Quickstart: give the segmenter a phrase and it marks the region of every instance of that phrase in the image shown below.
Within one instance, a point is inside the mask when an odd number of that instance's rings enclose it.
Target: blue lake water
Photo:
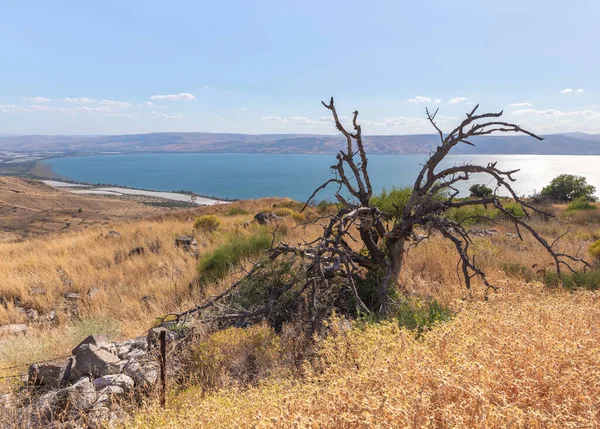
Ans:
[[[137,154],[86,156],[46,160],[57,174],[76,181],[92,183],[107,183],[136,188],[165,191],[189,190],[201,195],[225,198],[251,199],[265,197],[288,197],[300,200],[306,200],[316,188],[332,176],[329,167],[336,162],[335,155],[244,154],[187,154]],[[522,170],[514,176],[517,180],[513,185],[519,194],[528,195],[539,190],[558,174],[565,173],[582,175],[600,191],[600,156],[510,155],[454,155],[447,158],[441,167],[471,163],[484,164],[498,160],[498,168]],[[423,155],[375,155],[369,157],[369,171],[374,188],[378,191],[385,187],[411,185],[427,156]],[[465,192],[471,183],[484,183],[493,188],[494,183],[487,177],[476,177],[472,182],[460,184],[459,189]],[[332,187],[318,195],[317,199],[331,198],[336,190]]]

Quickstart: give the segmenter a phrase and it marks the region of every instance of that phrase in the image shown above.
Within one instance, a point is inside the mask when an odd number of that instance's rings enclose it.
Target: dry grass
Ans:
[[[600,422],[598,412],[600,389],[599,337],[600,333],[598,295],[586,292],[570,294],[561,291],[549,293],[537,286],[505,290],[486,303],[480,301],[465,304],[461,314],[452,322],[439,326],[418,341],[413,334],[389,323],[338,333],[322,342],[316,363],[308,367],[304,378],[270,379],[261,385],[244,390],[228,389],[206,396],[197,388],[175,397],[170,410],[145,412],[129,426],[139,428],[205,428],[256,427],[356,428],[364,427],[471,428],[596,427]]]
[[[53,310],[57,312],[57,321],[52,324],[45,322],[31,323],[28,336],[0,340],[0,375],[4,375],[3,368],[66,354],[79,341],[89,333],[106,333],[127,338],[143,334],[160,315],[185,309],[219,290],[238,275],[235,268],[229,277],[218,284],[200,287],[194,280],[197,275],[197,259],[175,246],[175,237],[184,234],[195,236],[201,254],[209,252],[235,235],[249,235],[256,231],[256,226],[242,227],[243,222],[251,219],[258,209],[282,200],[268,199],[256,201],[247,201],[221,207],[205,207],[193,210],[182,210],[148,220],[131,221],[64,234],[47,235],[15,243],[0,243],[0,295],[6,304],[0,306],[0,325],[27,322],[27,316],[12,303],[19,302],[21,308],[38,310],[41,320]],[[218,234],[193,229],[193,223],[198,214],[217,213],[222,224]],[[279,231],[287,231],[287,239],[297,241],[303,236],[318,233],[319,227],[293,229],[297,223],[290,218],[282,219]],[[241,207],[250,214],[235,216],[223,216],[232,206]],[[66,300],[63,295],[68,292],[78,293],[82,299],[75,303]],[[145,254],[126,257],[131,250],[142,245]],[[117,230],[122,236],[115,238],[104,237],[109,230]],[[88,299],[87,294],[93,288],[100,289],[92,299]],[[37,288],[45,289],[45,295],[35,294]]]
[[[598,349],[600,307],[597,294],[544,289],[539,281],[550,260],[541,246],[527,236],[523,242],[505,233],[513,232],[508,225],[500,224],[496,235],[475,238],[473,248],[479,262],[500,290],[483,303],[483,289],[476,286],[469,297],[457,276],[456,255],[451,245],[436,237],[409,251],[401,281],[404,292],[417,296],[433,298],[458,314],[453,321],[436,327],[420,339],[391,323],[358,327],[320,342],[317,359],[303,365],[301,378],[276,368],[274,355],[265,354],[270,376],[244,390],[220,381],[229,376],[216,367],[215,384],[230,386],[213,394],[195,388],[173,398],[171,411],[150,410],[139,417],[134,427],[479,427],[593,427],[597,425],[600,388]],[[28,336],[0,341],[0,375],[15,372],[1,369],[65,354],[86,334],[104,332],[116,337],[130,337],[144,332],[160,315],[185,308],[223,289],[242,274],[237,270],[216,284],[188,287],[197,274],[195,258],[174,246],[176,235],[193,234],[198,241],[201,254],[212,250],[235,235],[251,235],[256,229],[241,227],[256,211],[270,207],[281,200],[258,200],[200,209],[178,211],[152,219],[90,228],[84,231],[34,238],[18,243],[0,244],[0,295],[9,301],[6,307],[0,305],[0,324],[24,322],[25,318],[11,303],[16,297],[23,307],[36,309],[43,315],[54,309],[60,314],[57,326],[32,325]],[[590,244],[600,237],[598,224],[586,217],[560,216],[559,220],[536,225],[545,237],[553,239],[569,228],[574,232],[560,241],[562,250],[585,257]],[[262,348],[262,330],[238,345],[235,329],[214,340],[224,352],[220,355],[232,374],[241,372],[246,360],[235,360],[233,355],[246,353],[243,344]],[[283,218],[280,230],[292,244],[318,235],[321,227],[295,228],[294,215]],[[219,233],[204,233],[193,229],[194,218],[212,213],[220,219]],[[76,307],[63,299],[64,292],[78,292],[83,298]],[[145,254],[117,261],[138,245],[146,248]],[[293,340],[282,338],[279,351],[293,347]],[[121,238],[102,237],[110,228],[121,232]],[[85,296],[93,286],[101,290],[91,301]],[[34,286],[46,289],[46,295],[32,295]],[[231,207],[239,207],[241,214],[231,214]],[[160,252],[149,251],[159,243]]]

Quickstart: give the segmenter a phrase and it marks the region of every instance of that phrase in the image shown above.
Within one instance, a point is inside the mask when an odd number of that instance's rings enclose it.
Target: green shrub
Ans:
[[[438,323],[449,321],[453,317],[453,313],[450,309],[443,307],[437,300],[431,300],[425,301],[414,298],[402,302],[396,312],[395,317],[401,327],[405,327],[412,330],[416,330],[418,335],[422,334]]]
[[[335,203],[332,203],[326,200],[322,200],[317,204],[315,208],[318,213],[320,214],[324,214],[336,207]]]
[[[562,278],[559,278],[555,272],[549,272],[544,275],[544,285],[551,287],[556,287],[562,285],[565,289],[572,290],[579,289],[596,290],[600,289],[600,270],[591,270],[586,272],[566,273],[562,273]]]
[[[205,283],[219,280],[225,277],[229,272],[231,268],[238,265],[245,259],[259,255],[262,251],[270,248],[272,236],[265,232],[261,232],[248,236],[233,236],[230,241],[217,247],[213,252],[205,254],[200,260],[198,268],[200,276],[201,282]]]
[[[519,203],[514,202],[510,202],[506,204],[503,204],[503,207],[514,216],[518,217],[522,217],[526,215],[522,207]]]
[[[243,209],[239,208],[232,208],[226,212],[225,215],[228,216],[232,216],[245,215],[249,214],[249,212]]]
[[[584,210],[595,210],[597,207],[593,204],[592,204],[584,197],[579,197],[567,206],[567,211]]]
[[[596,241],[590,245],[589,250],[589,252],[593,258],[600,261],[600,240],[598,240]]]
[[[206,232],[213,232],[217,230],[220,225],[220,220],[216,216],[212,215],[202,215],[197,218],[194,223],[194,228]]]
[[[584,198],[589,201],[595,201],[596,199],[594,195],[596,190],[594,186],[588,184],[586,178],[582,176],[578,176],[567,174],[561,174],[553,179],[548,186],[544,187],[541,192],[541,195],[560,202],[571,202],[578,198]]]
[[[295,213],[292,209],[283,207],[278,207],[273,210],[273,214],[274,214],[281,217],[286,217],[291,215],[294,213]]]
[[[493,219],[499,218],[500,214],[498,210],[491,206],[486,207],[482,205],[475,205],[471,206],[465,206],[457,208],[453,208],[445,212],[445,216],[449,219],[459,223],[465,226],[472,225],[476,223],[484,223],[490,221],[486,218]]]
[[[490,188],[484,185],[480,184],[473,184],[469,189],[470,192],[472,197],[483,198],[491,196],[493,194],[493,190]]]
[[[398,216],[402,213],[412,194],[412,189],[409,187],[400,188],[392,187],[392,190],[383,189],[380,194],[373,196],[370,201],[371,204],[389,215],[394,217]]]
[[[534,280],[538,277],[535,271],[531,268],[522,264],[518,263],[502,263],[501,268],[504,273],[510,276],[516,277],[528,283]]]
[[[306,220],[306,216],[302,213],[297,212],[293,212],[291,216],[293,220],[299,223],[307,221]]]

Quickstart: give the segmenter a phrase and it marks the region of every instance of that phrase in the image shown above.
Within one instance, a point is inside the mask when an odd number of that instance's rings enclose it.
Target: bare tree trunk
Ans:
[[[405,243],[406,241],[404,237],[401,237],[397,239],[390,239],[388,242],[388,256],[390,261],[391,269],[391,281],[397,285],[402,267],[405,250]]]

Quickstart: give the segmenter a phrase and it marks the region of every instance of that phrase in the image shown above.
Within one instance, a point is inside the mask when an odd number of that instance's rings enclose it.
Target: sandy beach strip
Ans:
[[[194,203],[198,205],[212,205],[225,203],[227,202],[204,197],[172,192],[152,191],[115,187],[92,187],[88,185],[83,185],[51,180],[43,180],[42,182],[50,186],[63,189],[72,193],[81,194],[111,195],[113,196],[132,195],[136,195],[152,197],[181,202]],[[72,188],[80,188],[83,187],[89,189],[69,189]]]

